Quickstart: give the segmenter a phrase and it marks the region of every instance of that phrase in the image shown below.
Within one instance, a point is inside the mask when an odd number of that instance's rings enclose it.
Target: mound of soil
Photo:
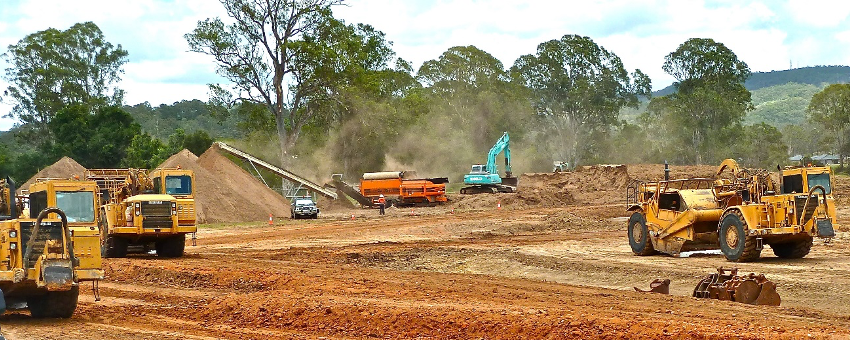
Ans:
[[[717,169],[717,165],[690,165],[686,166],[670,165],[670,179],[699,178],[709,178],[713,177]],[[628,164],[628,173],[635,179],[649,181],[664,180],[664,164]]]
[[[22,190],[28,190],[30,185],[40,178],[68,179],[76,176],[83,177],[86,169],[72,158],[65,156],[53,164],[41,170],[19,187],[19,192]]]
[[[289,217],[289,202],[279,194],[270,189],[243,169],[218,153],[217,147],[213,146],[199,157],[186,150],[176,153],[158,167],[180,167],[186,169],[193,170],[195,175],[195,195],[196,211],[198,223],[213,223],[253,221],[266,220],[270,214],[276,217]]]
[[[212,175],[211,181],[206,181],[200,189],[216,186],[225,188],[226,195],[220,198],[214,198],[205,209],[206,216],[210,221],[225,222],[266,220],[270,214],[276,217],[290,217],[290,202],[280,194],[270,189],[264,184],[242,168],[220,154],[217,146],[215,144],[197,159],[197,163]]]
[[[346,195],[340,190],[336,190],[337,195],[339,199],[331,199],[323,196],[319,196],[316,203],[320,210],[328,212],[332,211],[336,211],[354,209],[360,206],[356,205],[352,201],[348,199]]]

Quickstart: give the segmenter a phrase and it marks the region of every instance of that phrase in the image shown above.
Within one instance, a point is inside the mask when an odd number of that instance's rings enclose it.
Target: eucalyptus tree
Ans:
[[[650,78],[639,70],[635,70],[630,76],[619,57],[596,43],[588,37],[576,35],[565,35],[560,39],[547,41],[538,45],[536,54],[523,55],[516,60],[511,70],[512,77],[531,90],[534,104],[539,115],[550,122],[555,131],[553,138],[563,145],[555,157],[568,160],[572,164],[579,164],[582,160],[582,153],[587,153],[595,145],[588,140],[593,136],[603,136],[613,124],[617,124],[620,109],[624,107],[638,107],[640,96],[649,96],[651,92]]]
[[[654,98],[648,107],[657,118],[665,122],[669,129],[663,133],[667,138],[668,154],[679,162],[690,163],[714,163],[728,156],[729,148],[740,137],[738,128],[748,110],[752,110],[751,94],[743,85],[751,72],[746,63],[738,59],[736,54],[723,44],[710,39],[692,38],[681,44],[677,49],[666,56],[663,66],[664,71],[676,79],[674,85],[676,92],[667,96]]]
[[[185,35],[192,51],[208,54],[215,59],[218,73],[229,81],[230,85],[210,84],[211,102],[229,107],[241,104],[265,107],[267,115],[273,118],[280,149],[281,163],[288,163],[288,151],[295,146],[304,127],[309,124],[328,125],[344,117],[347,108],[342,94],[351,87],[365,88],[369,90],[393,92],[383,80],[382,75],[388,77],[388,63],[394,54],[383,33],[368,25],[348,25],[332,17],[331,7],[342,4],[343,0],[220,0],[232,22],[228,25],[220,18],[201,20],[192,32]],[[253,118],[258,111],[251,109]]]
[[[10,84],[3,94],[3,99],[12,105],[12,110],[6,117],[18,119],[23,125],[24,131],[35,132],[33,139],[41,143],[50,143],[51,133],[48,125],[55,115],[69,105],[86,105],[92,112],[104,107],[121,104],[123,100],[123,91],[116,86],[123,72],[122,67],[128,60],[128,52],[122,49],[120,44],[116,46],[107,41],[98,26],[92,22],[77,23],[65,31],[51,28],[28,35],[17,43],[9,46],[3,57],[9,65],[5,70],[5,78]]]
[[[841,167],[844,167],[843,159],[850,151],[850,140],[848,140],[848,127],[850,127],[850,84],[832,84],[822,90],[814,95],[807,109],[807,114],[810,120],[820,125],[830,132],[828,140],[832,141],[834,146],[833,150],[839,154],[841,161]]]

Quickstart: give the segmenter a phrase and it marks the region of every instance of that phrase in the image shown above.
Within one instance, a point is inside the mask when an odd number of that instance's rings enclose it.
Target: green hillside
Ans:
[[[755,108],[753,111],[749,112],[745,118],[745,125],[751,125],[763,122],[780,128],[787,125],[796,125],[801,124],[806,121],[805,111],[814,94],[823,89],[824,85],[818,85],[795,83],[785,83],[787,84],[778,85],[752,90],[752,102]]]
[[[822,87],[821,84],[850,83],[850,66],[813,66],[787,70],[766,72],[758,72],[752,73],[745,83],[745,87],[751,91],[778,85],[782,85],[790,83],[807,84]],[[675,88],[671,85],[661,90],[653,92],[653,96],[662,96],[670,94],[674,92]]]

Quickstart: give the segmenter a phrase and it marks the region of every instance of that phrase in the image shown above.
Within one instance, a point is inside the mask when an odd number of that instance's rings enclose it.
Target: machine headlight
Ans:
[[[15,242],[11,242],[10,245],[10,249],[13,250],[17,249],[17,243]]]
[[[9,232],[9,237],[12,238],[16,238],[17,236],[17,231],[13,230]]]

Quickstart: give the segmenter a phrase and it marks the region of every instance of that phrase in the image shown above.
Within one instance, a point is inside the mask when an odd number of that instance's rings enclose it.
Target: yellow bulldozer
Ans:
[[[3,305],[18,308],[26,306],[34,318],[53,317],[70,318],[77,307],[80,284],[86,281],[97,282],[105,277],[102,268],[99,235],[96,223],[97,187],[94,182],[66,180],[54,180],[38,181],[29,187],[28,205],[25,209],[24,200],[16,200],[14,183],[10,179],[0,180],[0,286]]]
[[[186,235],[196,233],[193,189],[194,185],[194,177],[191,170],[170,169],[156,169],[149,174],[145,169],[92,169],[85,172],[86,179],[97,182],[101,192],[102,205],[99,209],[99,225],[102,232],[102,248],[105,257],[125,257],[128,252],[147,252],[154,249],[159,257],[181,257],[184,253]]]
[[[627,197],[629,217],[628,226],[628,239],[633,252],[638,255],[650,255],[660,252],[676,256],[685,251],[720,249],[727,260],[737,262],[753,261],[759,258],[764,245],[769,245],[779,258],[802,258],[808,254],[816,237],[828,239],[834,236],[835,213],[836,209],[832,195],[832,172],[830,167],[787,167],[781,171],[781,182],[777,186],[767,170],[740,168],[735,160],[727,159],[718,168],[713,178],[668,179],[653,182],[633,181],[628,188]]]

